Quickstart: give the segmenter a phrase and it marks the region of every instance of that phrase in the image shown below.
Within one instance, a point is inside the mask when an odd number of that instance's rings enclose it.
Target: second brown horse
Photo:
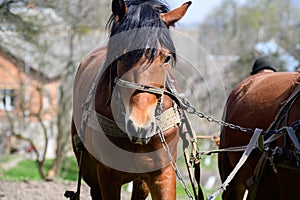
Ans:
[[[248,199],[274,200],[295,199],[300,199],[299,186],[300,172],[296,162],[299,156],[299,152],[286,132],[286,136],[282,136],[275,141],[269,144],[269,149],[273,149],[270,154],[265,154],[271,160],[264,160],[266,164],[261,166],[265,169],[258,170],[262,175],[253,179],[253,174],[259,175],[255,171],[259,160],[263,153],[257,149],[250,156],[245,164],[236,175],[223,194],[223,199],[236,200],[243,199],[245,191],[249,189],[249,194]],[[275,119],[278,113],[299,84],[300,80],[300,72],[280,72],[259,73],[248,78],[239,84],[230,95],[227,102],[224,114],[226,122],[252,129],[259,128],[266,131]],[[247,145],[252,135],[250,133],[246,133],[226,127],[224,127],[221,134],[220,148],[233,147]],[[294,123],[300,121],[300,100],[298,92],[290,106],[286,107],[286,112],[278,118],[278,127],[274,126],[270,128],[280,129],[283,126],[290,126]],[[241,157],[241,153],[230,152],[219,154],[219,170],[223,182],[233,169]],[[252,195],[251,186],[256,183],[257,191]],[[290,164],[283,165],[282,160],[290,160]],[[282,150],[282,154],[275,152],[276,148]],[[296,133],[298,139],[300,135],[299,130]]]

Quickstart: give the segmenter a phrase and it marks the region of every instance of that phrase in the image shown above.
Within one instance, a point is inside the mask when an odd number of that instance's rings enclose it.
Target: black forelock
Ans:
[[[142,56],[147,52],[146,56],[150,63],[154,60],[158,53],[158,48],[165,48],[171,51],[176,60],[176,55],[175,48],[168,29],[160,17],[161,13],[169,12],[169,8],[166,3],[159,0],[125,0],[126,6],[128,7],[128,11],[124,17],[117,22],[116,19],[113,15],[108,23],[110,27],[110,39],[108,44],[108,48],[106,66],[111,65],[120,57],[125,57],[128,59],[127,63],[130,67],[141,59]]]

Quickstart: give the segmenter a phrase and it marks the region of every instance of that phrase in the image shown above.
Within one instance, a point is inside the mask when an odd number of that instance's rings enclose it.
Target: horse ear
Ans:
[[[183,5],[178,8],[175,9],[167,13],[162,13],[160,16],[161,18],[168,27],[170,26],[174,26],[174,24],[182,18],[185,14],[187,10],[192,3],[191,1],[184,3]]]
[[[114,16],[116,21],[120,21],[125,15],[127,13],[128,9],[126,5],[124,0],[113,0],[112,3],[112,12]]]

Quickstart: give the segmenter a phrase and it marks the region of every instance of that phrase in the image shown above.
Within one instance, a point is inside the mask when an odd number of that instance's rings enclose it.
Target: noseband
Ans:
[[[176,89],[172,87],[172,81],[168,72],[167,71],[166,82],[166,88],[168,89],[165,89],[158,87],[131,82],[116,77],[114,81],[116,85],[117,85],[124,88],[132,89],[136,90],[153,94],[157,94],[160,95],[161,98],[163,94],[164,94],[168,95],[172,100],[176,102],[176,104],[180,106],[181,108],[181,104],[182,104],[180,100],[181,99],[178,94],[174,92]]]
[[[156,113],[156,117],[158,120],[163,111],[163,105],[162,107],[163,100],[162,102],[162,97],[166,90],[163,89],[159,87],[155,87],[153,86],[136,83],[127,81],[116,77],[114,81],[116,85],[117,85],[124,88],[133,89],[135,90],[153,94],[155,94],[159,95],[158,102],[155,113]],[[123,104],[123,112],[125,112],[125,109]],[[121,95],[119,93],[119,99]]]
[[[114,81],[116,85],[117,85],[124,88],[133,89],[140,91],[141,91],[154,94],[163,95],[163,94],[165,91],[165,90],[161,88],[148,85],[141,84],[132,82],[126,81],[122,79],[120,79],[116,77]]]
[[[132,89],[136,90],[153,94],[157,94],[161,96],[164,94],[166,94],[171,97],[171,98],[177,102],[177,98],[174,98],[174,94],[170,92],[167,90],[164,90],[163,88],[151,86],[152,85],[147,85],[131,82],[116,77],[114,80],[115,84],[121,87],[125,88]],[[166,81],[167,89],[168,89],[168,83],[172,82],[172,81],[168,72],[167,70]],[[171,55],[169,62],[168,60],[168,63],[172,63],[171,64],[172,67],[174,64],[174,59]],[[172,92],[172,89],[171,90]]]

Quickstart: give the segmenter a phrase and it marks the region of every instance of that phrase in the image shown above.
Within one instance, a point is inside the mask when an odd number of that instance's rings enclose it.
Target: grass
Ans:
[[[37,169],[36,162],[32,160],[21,160],[16,166],[9,169],[0,171],[0,180],[12,180],[16,181],[33,180],[42,180],[39,174]],[[68,158],[65,163],[59,178],[63,180],[70,181],[77,181],[78,171],[77,163],[75,158]],[[187,199],[187,195],[181,185],[177,182],[176,192],[177,190],[177,200],[183,199]],[[13,160],[16,156],[11,156],[0,159],[0,163],[8,162]],[[215,162],[212,162],[211,166],[201,166],[201,169],[209,170],[210,169],[215,168]],[[45,171],[49,170],[52,162],[52,160],[46,160],[45,165]],[[210,190],[205,190],[202,186],[205,197],[209,194],[212,194],[214,191],[214,189]],[[193,194],[192,188],[188,181],[186,182],[190,192]],[[182,171],[186,170],[183,163],[179,163],[182,173]],[[218,197],[217,200],[221,200],[221,197]]]
[[[41,178],[38,172],[38,170],[35,162],[31,160],[22,160],[24,161],[20,161],[16,166],[11,168],[7,170],[2,171],[2,173],[0,177],[0,180],[13,180],[17,181],[28,180],[41,180]],[[50,161],[46,162],[49,163],[49,162]]]
[[[0,180],[12,180],[16,181],[31,180],[42,180],[42,179],[39,174],[36,162],[33,160],[22,160],[15,166],[11,168],[6,170],[2,170],[0,174]],[[67,161],[68,164],[63,166],[62,172],[59,178],[70,181],[76,181],[78,172],[77,163],[75,159],[76,158],[71,158]],[[48,171],[50,168],[53,160],[46,160],[45,163],[45,171]],[[10,161],[14,159],[13,157],[10,158],[8,157],[1,159],[0,163],[2,163]]]
[[[71,158],[69,158],[65,161],[61,171],[60,178],[62,178],[64,180],[73,181],[77,181],[78,175],[78,168],[76,159],[73,157]]]
[[[18,158],[19,156],[15,154],[10,154],[12,155],[7,155],[1,156],[0,162],[3,163],[11,162],[12,161]]]
[[[177,198],[175,199],[179,200],[188,199],[187,197],[188,197],[185,191],[180,184],[181,183],[177,183],[176,188]],[[202,192],[203,190],[204,197],[206,200],[207,195],[210,195],[214,193],[215,191],[215,189],[207,190],[202,186],[201,185]],[[192,195],[194,194],[192,188],[191,184],[187,184],[187,186]],[[215,199],[217,200],[221,200],[221,196],[219,196]]]

